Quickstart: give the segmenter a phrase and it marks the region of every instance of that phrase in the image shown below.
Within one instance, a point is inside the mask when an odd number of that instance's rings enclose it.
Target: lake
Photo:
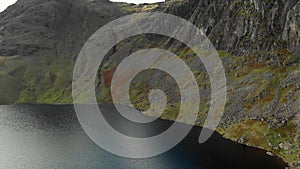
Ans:
[[[205,144],[198,144],[198,138],[202,127],[193,127],[191,131],[185,139],[178,145],[169,151],[161,155],[155,157],[144,159],[133,159],[123,158],[112,154],[102,149],[98,146],[85,134],[78,121],[72,105],[10,105],[8,106],[0,106],[0,169],[7,169],[92,169],[178,169],[284,169],[287,165],[279,158],[266,155],[266,151],[241,145],[223,138],[216,132]],[[101,110],[110,123],[114,125],[121,132],[131,135],[141,136],[148,135],[154,135],[161,132],[170,126],[173,122],[165,120],[157,120],[151,125],[146,125],[139,127],[134,124],[129,124],[128,127],[123,127],[124,123],[124,119],[118,117],[111,105],[102,105]]]

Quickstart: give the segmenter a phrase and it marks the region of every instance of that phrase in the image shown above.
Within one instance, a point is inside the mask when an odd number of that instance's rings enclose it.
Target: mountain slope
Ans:
[[[114,3],[104,0],[20,0],[0,14],[0,104],[17,103],[72,103],[71,88],[73,68],[78,54],[86,40],[97,30],[108,22],[125,15],[136,12],[149,11],[156,11],[168,13],[187,19],[203,30],[217,49],[223,62],[228,83],[228,98],[225,112],[218,130],[230,139],[235,139],[247,144],[267,149],[281,156],[293,166],[300,166],[299,155],[300,140],[299,135],[300,120],[299,113],[300,97],[299,50],[300,2],[295,0],[280,1],[282,0],[261,1],[255,0],[248,1],[236,0],[170,0],[165,3],[137,5],[121,3]],[[202,100],[197,124],[202,125],[209,108],[210,94],[210,85],[208,76],[202,64],[195,56],[193,51],[175,40],[163,36],[147,34],[130,38],[120,43],[107,55],[105,63],[100,67],[96,90],[99,102],[111,102],[110,89],[111,77],[117,65],[127,56],[137,50],[153,47],[158,47],[172,52],[180,56],[191,68],[197,80]],[[143,72],[132,82],[131,100],[138,109],[145,110],[149,108],[148,93],[151,89],[159,87],[166,92],[168,97],[172,98],[162,118],[175,119],[179,108],[179,98],[180,94],[174,81],[166,83],[165,79],[170,77],[163,72]]]

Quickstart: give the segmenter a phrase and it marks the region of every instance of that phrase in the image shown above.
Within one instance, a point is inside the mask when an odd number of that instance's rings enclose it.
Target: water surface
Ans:
[[[168,152],[156,157],[144,159],[129,159],[116,156],[109,153],[99,147],[89,139],[82,129],[77,119],[72,105],[12,105],[10,106],[0,106],[0,169],[87,169],[159,169],[281,169],[285,168],[286,164],[278,158],[266,155],[265,151],[237,144],[237,143],[222,138],[219,134],[214,134],[204,145],[197,142],[201,129],[200,127],[194,127],[186,138],[177,146]],[[164,120],[156,120],[152,125],[137,127],[134,123],[124,127],[124,119],[116,118],[113,106],[105,105],[100,107],[109,121],[121,132],[132,135],[143,137],[161,132],[170,126],[173,122]]]

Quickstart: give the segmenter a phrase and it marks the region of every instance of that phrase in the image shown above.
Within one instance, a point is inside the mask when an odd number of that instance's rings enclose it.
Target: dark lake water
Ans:
[[[201,129],[200,127],[194,127],[186,138],[178,145],[166,153],[155,157],[144,159],[131,159],[119,157],[109,153],[102,149],[92,142],[82,129],[77,119],[72,105],[12,105],[10,106],[0,106],[0,169],[104,169],[203,169],[281,169],[285,168],[286,164],[278,158],[266,155],[265,151],[240,145],[235,142],[223,139],[219,134],[214,134],[205,144],[198,144],[198,139]],[[138,128],[139,133],[154,134],[170,126],[173,122],[164,120],[157,120],[154,125]],[[109,105],[107,105],[100,109],[111,119],[111,123],[118,125],[119,121],[114,115]],[[128,132],[128,130],[121,131],[123,127],[119,127],[120,132]],[[137,126],[131,125],[132,129]],[[135,134],[133,131],[128,134]]]

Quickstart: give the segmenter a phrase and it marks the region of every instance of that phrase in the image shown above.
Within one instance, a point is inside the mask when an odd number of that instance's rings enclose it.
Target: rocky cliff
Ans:
[[[226,137],[237,140],[245,144],[264,148],[284,158],[290,165],[295,167],[300,165],[299,135],[300,131],[300,96],[300,62],[299,40],[300,22],[300,2],[295,0],[259,0],[169,0],[164,3],[139,5],[120,3],[113,3],[107,0],[19,0],[15,5],[11,6],[0,14],[0,104],[19,103],[72,103],[71,90],[73,67],[79,52],[87,39],[97,30],[108,22],[125,15],[137,12],[148,11],[157,11],[173,14],[188,20],[203,30],[217,49],[225,68],[228,86],[228,97],[225,112],[218,130]],[[193,51],[174,39],[157,35],[146,34],[127,39],[121,42],[113,49],[109,53],[99,69],[99,76],[96,82],[96,89],[99,103],[111,102],[110,89],[110,83],[112,75],[116,67],[124,57],[138,50],[153,47],[158,47],[173,52],[183,59],[191,68],[197,80],[202,100],[197,124],[202,125],[209,108],[210,92],[210,85],[207,74],[202,64],[195,56]],[[179,106],[179,92],[174,81],[164,82],[170,75],[157,71],[141,72],[131,85],[131,100],[138,109],[145,110],[150,107],[147,95],[151,89],[159,87],[167,93],[167,97],[172,98],[162,118],[175,119]]]

